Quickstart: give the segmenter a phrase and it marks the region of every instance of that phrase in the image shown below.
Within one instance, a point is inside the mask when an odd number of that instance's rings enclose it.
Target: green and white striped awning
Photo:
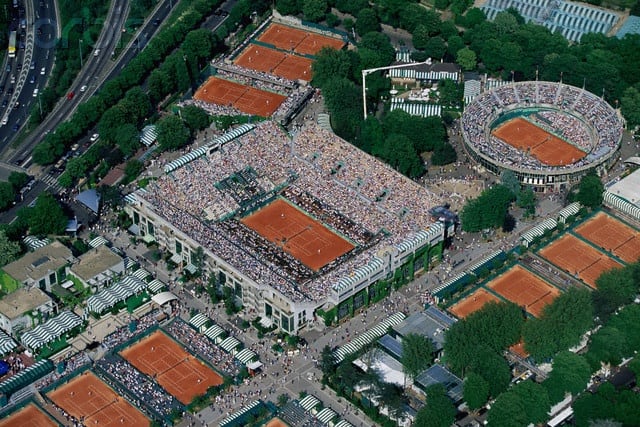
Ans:
[[[105,238],[101,236],[97,236],[89,242],[89,246],[92,248],[96,248],[102,245],[104,245],[108,243],[108,240]]]
[[[166,285],[161,281],[157,279],[153,279],[148,285],[148,289],[153,293],[157,293],[161,291],[166,288]]]
[[[145,280],[146,278],[150,276],[150,273],[146,270],[144,268],[140,268],[134,272],[133,275],[135,277],[141,280]]]
[[[257,356],[258,355],[251,350],[246,348],[245,348],[235,355],[235,358],[243,364],[245,365],[254,360]]]
[[[21,340],[24,346],[31,349],[37,349],[59,338],[65,333],[82,324],[82,319],[78,316],[70,311],[63,311],[57,316],[38,326],[34,329],[22,335]]]
[[[318,399],[314,396],[310,394],[309,394],[299,401],[300,406],[307,412],[311,411],[314,408],[319,404],[321,403],[319,399]]]
[[[220,347],[225,351],[229,353],[231,353],[235,350],[241,346],[241,342],[233,336],[230,336],[220,343]]]
[[[339,363],[343,361],[346,355],[354,353],[383,336],[387,332],[389,328],[402,322],[406,317],[403,313],[398,312],[379,323],[371,329],[357,336],[350,342],[340,347],[334,352],[334,356],[337,363]]]
[[[324,408],[316,415],[316,419],[325,425],[337,417],[337,413],[331,409],[329,408]]]
[[[248,405],[244,407],[240,410],[230,415],[221,421],[220,427],[225,427],[230,426],[241,425],[238,419],[251,412],[260,405],[262,404],[260,400],[255,400]]]
[[[334,427],[354,427],[351,423],[345,420],[342,420],[337,423],[336,423]]]
[[[221,327],[215,324],[211,326],[205,331],[204,330],[204,335],[206,336],[216,344],[219,344],[223,340],[226,335],[226,331]]]
[[[13,339],[1,330],[0,331],[0,355],[4,355],[10,352],[15,348],[17,347],[17,345]]]
[[[195,315],[189,320],[189,324],[193,326],[198,330],[199,330],[204,327],[207,323],[211,321],[209,317],[202,313],[199,313]]]

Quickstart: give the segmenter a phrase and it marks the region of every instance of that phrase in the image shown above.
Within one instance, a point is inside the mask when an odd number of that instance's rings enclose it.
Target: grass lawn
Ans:
[[[19,283],[8,274],[2,270],[0,270],[0,286],[3,292],[8,294],[14,291],[19,287]]]

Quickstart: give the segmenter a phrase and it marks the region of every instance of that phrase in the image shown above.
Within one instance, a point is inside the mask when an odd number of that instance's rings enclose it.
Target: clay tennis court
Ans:
[[[231,106],[245,113],[265,117],[269,117],[273,114],[286,98],[286,96],[267,91],[261,90],[234,82],[216,77],[209,77],[205,83],[195,92],[193,98],[205,102],[225,106]]]
[[[330,47],[338,50],[343,48],[345,44],[343,40],[322,35],[308,31],[290,27],[281,24],[273,23],[258,37],[259,41],[270,44],[279,49],[291,51],[301,54],[314,55],[324,47]]]
[[[55,422],[45,413],[33,404],[30,404],[15,412],[0,422],[0,427],[57,427],[59,424]]]
[[[238,65],[250,69],[271,74],[291,80],[300,80],[311,81],[311,70],[312,60],[292,54],[287,53],[254,44],[249,44],[238,56],[234,62]]]
[[[278,419],[277,417],[272,419],[263,427],[289,427],[289,425],[287,424],[279,418]]]
[[[571,274],[579,278],[585,283],[591,287],[596,288],[595,282],[602,272],[614,268],[619,268],[623,266],[605,254],[574,236],[569,234],[566,234],[544,248],[539,253],[551,262]]]
[[[329,229],[320,222],[312,218],[282,199],[278,199],[254,213],[242,219],[241,222],[269,241],[274,243],[315,272],[340,256],[352,250],[355,246]]]
[[[223,378],[166,335],[160,331],[157,331],[130,347],[120,352],[121,356],[142,372],[154,378],[159,385],[185,405],[191,403],[195,397],[205,394],[209,387],[222,384]]]
[[[475,291],[449,308],[447,309],[457,317],[461,319],[466,317],[474,312],[479,310],[486,304],[490,302],[500,302],[500,299],[483,288],[480,288]]]
[[[48,393],[48,397],[57,405],[79,420],[84,417],[84,425],[89,426],[146,426],[150,424],[149,419],[127,401],[108,386],[93,373],[87,371],[74,378],[69,382]]]
[[[574,146],[526,120],[519,117],[508,121],[492,131],[492,134],[512,146],[523,151],[527,151],[541,162],[550,166],[560,166],[574,163],[584,157],[586,153]]]
[[[603,212],[599,212],[594,217],[577,227],[574,231],[579,234],[596,245],[614,254],[625,262],[632,263],[640,259],[640,233],[631,227]]]
[[[534,316],[538,318],[544,307],[549,304],[560,294],[559,290],[536,275],[523,268],[522,266],[516,265],[507,271],[491,281],[486,285],[492,290],[521,307]]]

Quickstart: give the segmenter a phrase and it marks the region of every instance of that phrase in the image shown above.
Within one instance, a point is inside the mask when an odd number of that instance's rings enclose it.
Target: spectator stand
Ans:
[[[20,391],[28,387],[33,383],[53,371],[54,365],[52,361],[48,359],[43,359],[28,367],[0,383],[0,406],[4,406],[8,404],[13,395],[21,395]]]
[[[433,289],[432,294],[435,298],[436,303],[439,303],[441,299],[443,300],[448,298],[456,292],[473,281],[474,280],[474,276],[464,270],[463,272],[459,273],[447,280],[441,283],[440,285]]]

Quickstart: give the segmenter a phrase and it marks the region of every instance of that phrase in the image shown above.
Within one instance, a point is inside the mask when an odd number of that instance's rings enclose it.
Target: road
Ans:
[[[13,8],[14,20],[10,25],[12,29],[17,29],[17,41],[18,47],[15,58],[6,58],[0,78],[2,105],[0,112],[4,125],[0,126],[0,147],[5,148],[26,121],[33,102],[37,102],[37,97],[33,96],[36,88],[40,93],[47,84],[47,80],[55,59],[55,47],[57,35],[56,18],[54,0],[35,2],[29,0],[20,4],[20,8]],[[20,24],[24,18],[25,25]]]

